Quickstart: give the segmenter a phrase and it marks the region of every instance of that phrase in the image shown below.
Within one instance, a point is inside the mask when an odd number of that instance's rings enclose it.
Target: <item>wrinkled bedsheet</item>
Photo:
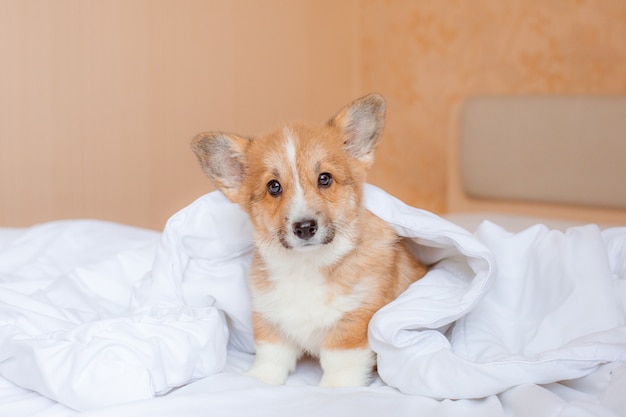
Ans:
[[[407,206],[373,186],[366,187],[367,208],[393,225],[398,233],[414,241],[416,255],[434,267],[400,297],[377,313],[370,324],[370,343],[378,355],[378,374],[372,387],[330,392],[316,387],[315,370],[303,379],[296,374],[285,388],[265,387],[238,374],[251,360],[253,350],[246,274],[252,250],[250,224],[242,212],[219,193],[209,193],[171,217],[163,234],[111,223],[83,220],[47,223],[27,229],[1,229],[0,238],[0,374],[6,383],[31,390],[74,410],[94,410],[87,414],[105,415],[104,408],[120,404],[117,415],[142,415],[141,410],[158,415],[201,392],[205,395],[219,391],[210,401],[234,401],[242,395],[261,395],[256,402],[272,404],[282,398],[296,398],[300,393],[334,402],[350,398],[395,398],[424,410],[440,410],[443,399],[463,399],[456,408],[481,401],[484,416],[505,413],[501,401],[532,411],[527,394],[535,391],[545,404],[556,394],[554,412],[561,411],[569,390],[589,386],[601,400],[589,402],[607,412],[625,405],[615,393],[626,390],[626,309],[626,228],[601,229],[591,225],[560,232],[538,225],[515,234],[487,221],[473,234],[430,213]]]

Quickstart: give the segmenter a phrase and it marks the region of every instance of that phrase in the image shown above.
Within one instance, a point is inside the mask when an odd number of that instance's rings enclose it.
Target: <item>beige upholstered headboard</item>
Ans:
[[[494,211],[516,214],[551,217],[602,223],[626,224],[626,97],[494,97],[474,98],[465,102],[459,110],[458,124],[450,147],[448,205],[450,212],[474,211]]]

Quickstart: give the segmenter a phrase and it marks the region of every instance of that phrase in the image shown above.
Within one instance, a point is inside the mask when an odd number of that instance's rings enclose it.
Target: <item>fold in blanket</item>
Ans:
[[[0,375],[25,388],[30,388],[73,408],[86,409],[153,396],[223,369],[228,349],[253,352],[249,297],[246,279],[252,248],[250,224],[244,213],[218,193],[210,193],[170,218],[156,249],[156,233],[95,222],[51,224],[32,229],[0,247]],[[517,384],[550,382],[579,377],[593,371],[600,363],[626,361],[626,335],[624,305],[626,298],[626,229],[599,230],[592,226],[559,233],[537,226],[515,236],[488,222],[474,235],[430,213],[407,206],[373,186],[365,189],[366,206],[415,243],[415,253],[426,263],[434,265],[426,277],[412,285],[402,296],[376,314],[370,325],[370,343],[378,355],[378,370],[384,381],[404,392],[439,398],[475,398],[497,393]]]
[[[480,398],[503,392],[511,387],[526,384],[541,384],[583,377],[603,363],[626,361],[626,333],[624,307],[626,296],[626,229],[611,229],[603,233],[595,226],[572,228],[565,233],[550,230],[539,225],[514,235],[487,221],[475,233],[491,252],[498,267],[498,274],[493,276],[489,291],[481,298],[469,296],[472,286],[478,284],[479,273],[469,286],[467,293],[455,295],[462,272],[457,263],[444,259],[426,279],[419,282],[375,316],[370,325],[370,340],[378,355],[380,376],[388,383],[407,393],[439,398]],[[445,334],[430,330],[457,318],[450,302],[460,300],[467,296],[465,312]],[[472,307],[469,300],[479,301]],[[442,309],[441,298],[447,303]]]

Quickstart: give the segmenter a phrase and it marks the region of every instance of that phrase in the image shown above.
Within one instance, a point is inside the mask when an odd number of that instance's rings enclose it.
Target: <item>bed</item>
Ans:
[[[617,97],[486,97],[469,100],[460,108],[450,149],[449,213],[442,217],[406,205],[372,185],[366,188],[366,205],[414,244],[416,255],[433,266],[430,273],[375,316],[370,325],[370,343],[379,356],[378,373],[368,387],[333,389],[316,387],[322,372],[315,361],[303,359],[285,386],[271,387],[241,375],[254,360],[245,275],[251,250],[250,227],[244,215],[219,193],[206,194],[171,217],[162,233],[98,220],[65,220],[0,231],[0,416],[110,416],[273,416],[280,415],[441,416],[613,416],[626,415],[626,181],[626,99]]]

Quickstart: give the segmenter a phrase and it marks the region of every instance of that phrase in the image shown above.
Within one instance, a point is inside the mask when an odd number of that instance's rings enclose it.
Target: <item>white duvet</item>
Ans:
[[[162,234],[109,223],[82,221],[48,223],[25,230],[4,230],[0,237],[0,375],[7,380],[77,410],[94,409],[168,393],[171,389],[205,378],[168,396],[154,412],[180,407],[179,398],[202,387],[236,403],[237,392],[252,383],[268,402],[290,394],[294,387],[266,388],[238,374],[253,350],[248,295],[245,279],[251,251],[250,226],[244,214],[217,192],[206,195],[172,217]],[[564,233],[538,225],[514,235],[493,224],[484,222],[474,235],[430,213],[409,207],[370,185],[366,189],[367,207],[417,244],[419,256],[434,268],[399,298],[376,314],[370,325],[370,343],[378,355],[377,395],[389,395],[397,389],[427,408],[443,399],[491,398],[499,393],[513,402],[535,385],[576,379],[592,373],[605,363],[602,386],[610,392],[611,380],[619,375],[626,388],[622,362],[626,362],[626,227],[601,230],[594,226],[573,228]],[[296,385],[309,386],[308,396],[337,399],[327,391],[312,387],[318,382],[307,378]]]

